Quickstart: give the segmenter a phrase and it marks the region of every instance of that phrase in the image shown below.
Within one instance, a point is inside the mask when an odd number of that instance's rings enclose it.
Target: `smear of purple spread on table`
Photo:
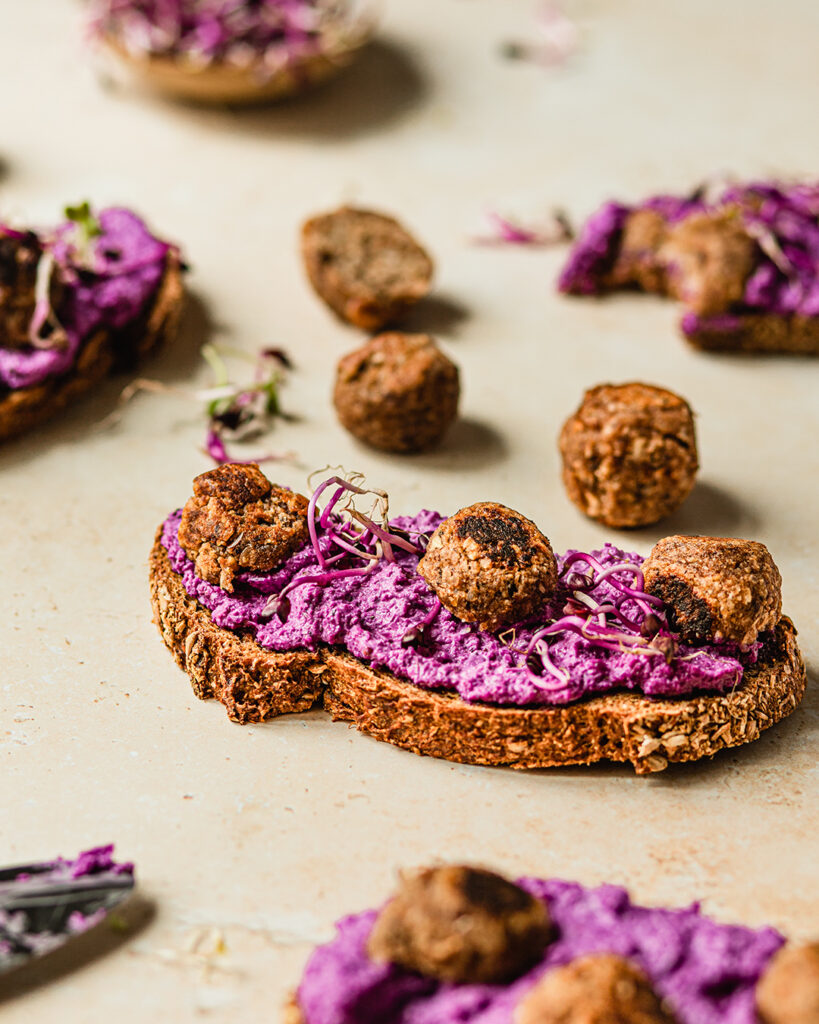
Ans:
[[[374,963],[366,954],[366,942],[378,912],[370,911],[344,918],[337,924],[335,938],[312,953],[298,991],[298,1001],[308,1024],[512,1024],[515,1006],[545,971],[591,953],[613,953],[633,961],[646,973],[660,996],[667,1000],[680,1024],[755,1024],[754,988],[768,962],[785,940],[772,928],[754,929],[720,924],[702,915],[697,904],[683,909],[646,908],[632,903],[625,889],[610,885],[592,889],[560,880],[521,879],[519,885],[547,903],[557,936],[548,946],[541,962],[515,982],[502,986],[441,983],[390,965]]]
[[[527,668],[523,650],[541,623],[559,617],[569,593],[561,588],[540,616],[517,628],[511,644],[458,619],[444,608],[427,631],[430,641],[422,650],[400,642],[408,628],[428,615],[436,598],[416,569],[419,555],[396,550],[396,562],[381,561],[370,575],[335,579],[324,585],[307,584],[288,591],[291,608],[285,623],[262,613],[269,598],[298,576],[315,573],[318,559],[309,544],[287,559],[279,569],[265,575],[245,575],[232,595],[200,579],[177,538],[181,513],[176,511],[165,522],[161,539],[173,570],[181,576],[185,591],[207,609],[218,628],[251,631],[260,645],[271,650],[315,649],[319,643],[341,647],[373,667],[384,668],[424,689],[454,690],[463,700],[510,705],[563,705],[592,694],[628,689],[652,696],[682,696],[697,692],[726,692],[739,683],[743,669],[734,649],[724,645],[679,646],[678,656],[670,664],[662,657],[602,649],[575,633],[565,632],[549,643],[550,659],[567,674],[565,685],[557,686],[551,677],[547,686]],[[395,517],[391,525],[412,535],[430,535],[443,518],[435,512],[422,511],[415,517]],[[608,545],[594,554],[604,566],[626,560],[640,565],[643,558]],[[601,601],[616,594],[606,580],[595,591]],[[638,616],[637,608],[626,601],[624,611]],[[752,662],[755,653],[742,656]]]

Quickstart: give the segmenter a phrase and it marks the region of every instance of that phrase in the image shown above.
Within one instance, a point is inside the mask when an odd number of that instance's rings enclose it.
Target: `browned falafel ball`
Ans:
[[[645,526],[656,522],[679,507],[693,487],[698,466],[696,439],[692,411],[684,399],[670,391],[640,382],[599,385],[586,392],[579,408],[564,424],[558,441],[563,462],[563,480],[570,499],[586,515],[611,527],[621,528]]]
[[[341,359],[338,364],[334,392],[334,404],[341,424],[359,440],[381,450],[405,453],[427,450],[439,442],[457,414],[460,389],[458,369],[428,335],[390,332],[378,335]]]
[[[757,1010],[762,1024],[819,1024],[819,941],[810,944],[800,945],[787,944],[775,954],[757,986],[756,995]]]
[[[417,568],[443,605],[458,618],[467,622],[477,622],[482,629],[491,630],[526,619],[539,611],[555,592],[558,576],[557,564],[549,541],[531,520],[504,505],[492,502],[480,502],[462,509],[441,523],[435,531]]]
[[[626,959],[610,954],[595,954],[576,959],[567,965],[549,971],[517,1006],[513,1024],[674,1024],[674,1019],[654,992],[646,976]]]
[[[541,957],[550,937],[551,927],[546,905],[516,885],[493,872],[474,867],[451,865],[404,873],[397,893],[379,914],[368,941],[368,952],[373,959],[393,963],[428,976],[455,983],[501,983],[519,976]]]
[[[683,301],[690,310],[703,317],[724,312],[743,298],[748,277],[753,269],[756,243],[748,233],[740,206],[728,206],[716,211],[694,213],[669,226],[666,237],[659,250],[659,260],[666,270],[669,293]]]
[[[233,590],[234,575],[244,571],[269,571],[308,539],[307,516],[308,501],[304,496],[272,484],[256,465],[225,464],[195,477],[193,484],[194,493],[184,507],[178,533],[179,543],[194,562],[197,576],[229,592]]]
[[[311,218],[302,226],[302,254],[309,279],[314,289],[339,317],[365,330],[377,330],[395,319],[429,292],[434,265],[428,254],[401,224],[393,218],[373,211],[345,206],[332,212]]]
[[[662,599],[666,603],[669,626],[684,639],[695,642],[714,641],[733,641],[743,645],[751,644],[760,632],[774,628],[781,615],[781,575],[766,547],[758,542],[739,539],[696,536],[672,536],[660,540],[652,549],[642,567],[646,591]]]

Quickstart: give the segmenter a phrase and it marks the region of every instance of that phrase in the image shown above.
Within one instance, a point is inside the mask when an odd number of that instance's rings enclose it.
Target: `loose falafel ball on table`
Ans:
[[[357,439],[380,450],[399,453],[422,452],[438,444],[457,415],[460,390],[458,369],[429,335],[390,332],[376,336],[340,360],[337,369],[333,400],[340,422]]]
[[[587,391],[580,406],[563,426],[559,440],[565,487],[572,502],[589,517],[613,528],[630,528],[653,524],[677,509],[693,488],[698,467],[697,447],[692,411],[684,399],[668,390],[639,382],[618,385],[604,384]]]
[[[428,293],[433,275],[433,263],[428,254],[402,225],[393,218],[373,211],[345,206],[334,211],[311,218],[302,227],[301,247],[307,275],[315,291],[341,319],[366,330],[378,330],[396,319]]]

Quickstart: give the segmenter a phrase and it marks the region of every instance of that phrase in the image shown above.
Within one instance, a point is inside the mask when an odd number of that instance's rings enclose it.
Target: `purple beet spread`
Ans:
[[[515,1006],[546,970],[591,953],[614,953],[633,961],[646,973],[659,995],[668,1001],[680,1024],[755,1024],[754,988],[768,962],[785,940],[771,927],[759,930],[719,924],[701,915],[698,905],[676,910],[635,906],[624,889],[609,885],[589,890],[578,884],[555,880],[520,879],[519,884],[546,903],[557,932],[542,961],[514,983],[504,986],[443,984],[389,965],[376,964],[367,957],[365,944],[378,912],[371,911],[341,919],[334,939],[311,954],[297,996],[307,1024],[512,1024]]]
[[[736,326],[738,314],[819,315],[819,185],[802,184],[789,186],[772,183],[753,183],[747,185],[727,187],[714,201],[706,201],[696,194],[689,197],[657,196],[632,206],[611,202],[607,203],[588,219],[559,279],[560,291],[577,294],[596,294],[603,290],[605,277],[616,258],[622,230],[628,215],[640,209],[654,209],[670,222],[680,220],[691,213],[718,209],[726,205],[738,205],[748,227],[761,242],[756,247],[755,264],[746,282],[743,302],[723,316],[701,318],[692,313],[685,315],[683,330],[688,334],[702,328],[726,330]]]
[[[100,328],[121,329],[137,318],[155,293],[162,278],[170,246],[152,235],[142,220],[128,209],[108,208],[98,215],[100,234],[92,240],[93,268],[77,267],[72,238],[77,225],[69,221],[57,228],[52,237],[40,239],[54,257],[60,273],[66,274],[69,282],[67,299],[60,310],[60,321],[66,332],[67,344],[61,347],[16,349],[0,347],[0,382],[11,390],[38,385],[48,378],[70,371],[83,341]]]
[[[174,571],[181,575],[186,592],[210,611],[213,622],[221,628],[251,631],[260,645],[273,650],[314,649],[321,644],[340,646],[359,659],[424,688],[454,690],[465,700],[508,705],[565,704],[591,694],[623,689],[636,690],[650,696],[679,696],[701,691],[726,692],[742,678],[742,665],[728,646],[679,647],[679,655],[669,665],[663,657],[600,648],[575,633],[565,632],[549,642],[550,659],[566,674],[565,683],[546,682],[528,670],[523,649],[542,623],[560,617],[569,592],[559,589],[541,617],[517,628],[511,644],[442,610],[427,631],[431,642],[422,649],[401,644],[405,632],[429,613],[436,599],[425,581],[415,570],[419,555],[396,550],[396,562],[381,561],[370,575],[335,579],[323,585],[309,584],[288,591],[291,608],[285,623],[262,614],[269,595],[279,593],[294,577],[316,573],[318,565],[312,545],[304,546],[275,571],[264,575],[245,575],[233,595],[200,579],[177,538],[180,511],[167,518],[161,538]],[[424,511],[415,516],[392,519],[393,528],[428,536],[442,520],[437,513]],[[639,565],[643,557],[607,545],[595,555],[604,566],[626,560]],[[606,580],[598,585],[596,596],[602,601],[615,593]],[[623,606],[626,613],[637,614],[627,601]]]

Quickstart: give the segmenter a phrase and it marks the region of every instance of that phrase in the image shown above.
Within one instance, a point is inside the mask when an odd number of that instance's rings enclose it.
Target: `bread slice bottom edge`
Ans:
[[[566,706],[516,707],[469,703],[450,692],[426,690],[331,647],[275,653],[258,645],[250,633],[233,632],[213,625],[209,612],[185,591],[182,580],[172,569],[158,529],[150,560],[150,586],[154,620],[177,663],[189,676],[196,697],[221,700],[233,722],[248,723],[322,706],[334,720],[349,721],[361,732],[413,752],[462,763],[532,769],[588,764],[603,760],[631,763],[638,775],[661,771],[670,763],[694,761],[756,739],[762,731],[789,715],[800,704],[806,684],[806,672],[792,622],[783,615],[755,665],[746,669],[741,684],[728,694],[661,699],[623,692],[595,696]]]

